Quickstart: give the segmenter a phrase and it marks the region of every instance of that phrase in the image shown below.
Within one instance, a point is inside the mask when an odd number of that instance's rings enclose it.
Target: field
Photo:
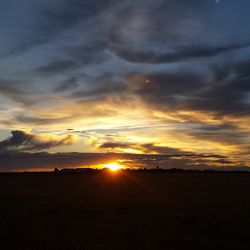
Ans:
[[[178,250],[213,249],[250,249],[250,174],[182,173],[125,173],[121,174],[107,173],[71,174],[37,173],[36,174],[27,173],[23,174],[0,174],[0,249],[35,250],[44,250],[117,249],[174,249]]]

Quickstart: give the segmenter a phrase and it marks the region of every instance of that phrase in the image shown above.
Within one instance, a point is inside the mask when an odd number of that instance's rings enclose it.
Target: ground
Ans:
[[[121,249],[168,249],[172,250],[219,249],[250,249],[250,174],[180,173],[123,173],[56,174],[52,173],[42,174],[0,174],[0,249],[35,250],[40,250]]]

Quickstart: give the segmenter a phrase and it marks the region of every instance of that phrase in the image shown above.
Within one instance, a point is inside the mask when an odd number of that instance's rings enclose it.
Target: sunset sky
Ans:
[[[244,169],[250,165],[250,0],[54,0],[9,0],[0,2],[0,171],[53,169],[55,167],[85,167],[116,160],[123,162],[125,166],[198,169],[217,168]]]

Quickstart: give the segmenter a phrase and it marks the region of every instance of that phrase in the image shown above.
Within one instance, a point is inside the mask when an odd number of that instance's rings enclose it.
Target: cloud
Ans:
[[[165,169],[173,168],[194,169],[222,169],[226,166],[230,170],[248,170],[249,168],[243,165],[238,165],[234,162],[230,162],[227,158],[219,158],[219,156],[208,155],[206,156],[177,156],[159,155],[137,154],[113,153],[49,153],[43,152],[39,153],[17,152],[10,152],[0,153],[0,172],[5,171],[19,171],[50,170],[54,170],[54,168],[91,167],[95,168],[103,164],[120,160],[128,167],[141,167],[154,168],[158,166]]]
[[[179,149],[172,148],[163,146],[156,146],[156,145],[152,143],[145,144],[127,143],[111,142],[107,142],[102,144],[98,147],[101,149],[108,150],[126,150],[131,149],[136,150],[145,154],[156,154],[175,155],[180,155],[188,154],[188,152],[185,153],[185,152]]]
[[[186,101],[182,103],[184,107],[190,110],[200,110],[209,112],[211,111],[220,115],[230,115],[249,116],[250,104],[247,100],[248,96],[247,96],[250,91],[249,84],[249,80],[246,78],[242,78],[236,75],[230,79],[219,83],[215,82],[201,92],[200,95],[191,97]]]
[[[145,143],[143,144],[137,143],[115,142],[111,141],[113,142],[106,142],[100,145],[99,149],[103,150],[112,151],[122,150],[120,151],[131,149],[137,150],[144,154],[150,155],[151,154],[155,155],[160,155],[164,156],[182,158],[180,157],[197,158],[210,158],[223,159],[227,157],[222,155],[217,154],[213,154],[209,153],[205,154],[194,153],[194,152],[184,150],[179,148],[175,148],[166,146],[161,146],[157,145],[154,143]]]
[[[5,20],[4,28],[0,26],[5,32],[5,27],[8,27],[3,40],[8,42],[6,42],[4,50],[0,53],[0,57],[4,57],[7,58],[24,54],[35,48],[37,48],[49,43],[65,30],[68,30],[78,24],[87,20],[92,17],[96,16],[110,6],[111,0],[97,0],[91,1],[69,0],[54,1],[42,0],[32,1],[28,0],[21,4],[17,1],[13,0],[6,3],[1,4],[0,13],[2,17],[1,23]],[[15,16],[15,18],[8,18],[11,16]]]
[[[76,61],[70,60],[58,60],[53,62],[52,62],[47,65],[39,67],[33,70],[33,74],[34,73],[47,76],[48,75],[61,73],[69,70],[77,68],[79,65]]]
[[[62,92],[70,90],[76,89],[79,85],[77,81],[77,78],[76,77],[72,77],[72,78],[66,80],[61,83],[60,83],[58,87],[56,87],[55,92]]]
[[[28,94],[32,94],[32,92],[30,88],[30,83],[22,80],[11,79],[7,79],[3,78],[1,79],[0,80],[0,95],[7,97],[16,102],[23,104],[28,105],[33,103],[33,98]]]
[[[5,140],[0,142],[0,152],[3,152],[11,150],[18,151],[39,151],[62,145],[70,145],[74,143],[75,143],[76,139],[73,135],[59,136],[53,135],[37,135],[30,133],[18,130],[14,131],[12,131],[12,136]]]
[[[249,77],[249,63],[245,61],[242,62],[235,62],[228,66],[223,67],[213,65],[212,69],[210,74],[197,72],[179,71],[168,73],[163,73],[159,72],[151,74],[130,74],[128,77],[130,83],[129,91],[136,95],[144,102],[150,105],[164,110],[187,111],[199,111],[216,114],[218,116],[220,115],[249,116],[250,104],[248,100],[248,96],[250,92]]]
[[[99,100],[102,99],[107,99],[112,96],[118,96],[116,97],[122,96],[123,92],[124,94],[126,90],[126,80],[125,80],[120,77],[116,77],[115,75],[110,74],[106,73],[108,74],[101,74],[95,77],[85,75],[80,77],[81,84],[80,82],[79,87],[75,92],[74,90],[70,96],[73,100],[77,98],[78,99],[83,99],[81,100],[88,99],[88,100],[95,99]]]
[[[134,144],[125,143],[113,142],[106,142],[102,144],[98,147],[101,149],[110,149],[108,150],[112,149],[110,150],[121,149],[126,149],[130,148],[134,146]]]
[[[69,27],[79,22],[90,18],[97,15],[101,12],[110,7],[112,0],[95,0],[91,1],[71,0],[63,0],[59,2],[51,2],[47,1],[44,5],[43,11],[44,17],[47,21],[47,25],[54,24],[53,30],[56,29],[61,30]]]
[[[39,125],[50,124],[57,124],[68,121],[72,120],[73,117],[72,116],[68,116],[57,118],[56,117],[52,118],[36,116],[32,116],[21,114],[23,115],[19,114],[21,115],[17,115],[15,118],[16,121],[27,124]]]
[[[244,159],[248,141],[250,100],[249,77],[249,49],[250,34],[246,24],[250,18],[247,12],[250,3],[240,4],[236,1],[219,8],[214,1],[202,0],[91,0],[69,0],[51,1],[47,0],[25,1],[10,0],[0,2],[0,55],[6,56],[0,63],[0,103],[0,127],[6,130],[10,127],[14,129],[28,128],[37,131],[49,131],[53,133],[72,127],[76,131],[86,130],[95,141],[104,143],[102,150],[111,150],[148,153],[173,155],[207,151],[223,153],[237,152],[237,157]],[[169,137],[174,148],[161,146],[169,142]],[[139,144],[125,142],[133,137]],[[75,151],[80,151],[84,148],[74,146]],[[177,162],[185,165],[193,163],[189,162]],[[107,134],[115,135],[107,140]],[[45,142],[39,137],[35,136],[36,140]],[[18,150],[25,147],[19,144]]]
[[[222,53],[233,51],[239,49],[246,48],[250,46],[250,44],[236,45],[227,45],[214,47],[210,46],[196,46],[198,45],[188,47],[178,48],[173,52],[169,52],[165,53],[163,52],[141,51],[135,51],[124,48],[120,46],[114,46],[111,48],[114,53],[121,58],[130,62],[139,63],[149,63],[153,64],[166,63],[174,63],[184,61],[197,59],[202,58],[212,57]]]
[[[147,98],[151,99],[151,97],[155,97],[155,101],[156,99],[165,97],[165,103],[167,100],[166,96],[170,97],[174,95],[191,95],[204,86],[205,83],[202,75],[197,74],[190,72],[183,72],[182,73],[178,72],[169,73],[165,72],[161,72],[150,74],[141,75],[139,74],[132,74],[128,76],[129,78],[128,83],[130,81],[129,90],[133,92],[137,95],[147,99]],[[159,102],[164,101],[162,98]]]

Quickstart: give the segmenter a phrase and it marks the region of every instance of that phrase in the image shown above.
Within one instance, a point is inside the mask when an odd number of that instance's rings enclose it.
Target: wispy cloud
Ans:
[[[149,63],[153,64],[170,63],[193,60],[201,58],[207,58],[215,56],[224,53],[240,49],[246,48],[250,46],[250,44],[246,44],[240,45],[236,44],[234,45],[227,45],[214,47],[210,46],[193,46],[181,48],[176,48],[175,51],[166,53],[162,52],[144,51],[135,51],[131,50],[118,46],[113,46],[112,49],[116,55],[127,61],[137,63]]]

